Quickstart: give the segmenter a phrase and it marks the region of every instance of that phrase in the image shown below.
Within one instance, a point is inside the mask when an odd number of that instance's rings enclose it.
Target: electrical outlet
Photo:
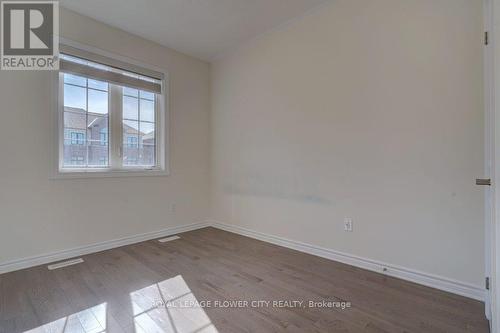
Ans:
[[[345,218],[344,221],[344,231],[348,232],[352,232],[353,230],[353,222],[352,218]]]

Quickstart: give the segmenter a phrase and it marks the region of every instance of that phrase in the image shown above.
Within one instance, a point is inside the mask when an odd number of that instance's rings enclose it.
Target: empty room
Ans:
[[[500,333],[500,186],[500,80],[500,0],[110,0],[0,1],[0,333],[236,333],[240,332],[439,333]]]

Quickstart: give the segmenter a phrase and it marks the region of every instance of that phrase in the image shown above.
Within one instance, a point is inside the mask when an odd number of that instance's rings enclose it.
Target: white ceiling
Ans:
[[[209,61],[247,41],[294,18],[298,17],[320,4],[330,0],[140,0],[60,0],[62,6],[110,25],[198,58]]]

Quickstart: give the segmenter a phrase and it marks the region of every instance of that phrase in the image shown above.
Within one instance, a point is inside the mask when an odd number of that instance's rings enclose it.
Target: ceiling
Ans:
[[[210,61],[251,39],[290,20],[300,16],[320,4],[332,0],[140,0],[60,0],[62,6],[110,25],[206,61]]]

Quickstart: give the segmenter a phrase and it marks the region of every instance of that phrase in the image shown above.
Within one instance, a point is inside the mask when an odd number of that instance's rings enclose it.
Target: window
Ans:
[[[71,139],[70,144],[64,144],[63,149],[63,168],[102,167],[103,165],[99,163],[102,157],[107,157],[109,153],[107,141],[103,146],[100,135],[102,131],[107,132],[109,124],[109,84],[106,82],[98,81],[81,76],[65,73],[63,75],[63,94],[64,98],[63,105],[64,106],[63,117],[64,131],[71,131]],[[75,154],[84,156],[83,161],[78,160],[76,164],[74,158]]]
[[[134,133],[133,136],[127,136],[127,147],[130,148],[138,148],[138,140],[137,133]],[[137,131],[127,125],[124,125],[128,127],[126,130],[133,132],[137,132]]]
[[[155,98],[154,94],[145,91],[141,91],[136,89],[124,88],[123,93],[123,132],[126,139],[126,149],[124,149],[123,158],[124,164],[129,166],[140,165],[148,165],[154,163],[155,157]]]
[[[107,128],[102,128],[100,132],[100,144],[103,146],[107,146],[108,144],[108,132]]]
[[[105,173],[140,172],[166,174],[165,137],[165,112],[162,108],[164,98],[164,74],[116,60],[69,47],[61,46],[61,69],[59,75],[59,126],[61,135],[59,137],[59,174],[96,172]]]
[[[71,139],[70,144],[73,145],[84,145],[85,141],[85,134],[80,132],[71,131],[70,134]]]
[[[85,161],[83,156],[71,156],[71,165],[73,165],[77,166],[84,165],[84,161]]]
[[[81,145],[85,144],[85,132],[83,132],[75,128],[65,128],[64,131],[64,144],[67,145]]]

